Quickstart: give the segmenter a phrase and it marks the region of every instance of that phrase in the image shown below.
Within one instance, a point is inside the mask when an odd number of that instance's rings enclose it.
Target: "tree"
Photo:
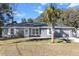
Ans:
[[[0,6],[0,27],[1,27],[4,25],[5,19],[4,15],[2,14],[5,14],[9,12],[10,8],[9,9],[9,4],[5,3],[1,3]],[[0,36],[2,33],[2,29],[0,28]]]
[[[30,18],[28,19],[27,20],[28,23],[33,23],[33,19]]]
[[[22,23],[26,23],[27,22],[25,18],[22,18]]]
[[[2,34],[2,28],[1,27],[5,24],[3,23],[4,17],[2,15],[2,13],[0,13],[0,38]]]
[[[71,8],[67,10],[69,18],[68,17],[69,26],[75,27],[77,30],[79,23],[79,10],[74,8]]]
[[[50,5],[44,12],[41,16],[44,18],[42,19],[43,21],[48,23],[51,24],[52,29],[51,30],[51,42],[54,42],[54,35],[53,37],[54,33],[54,27],[57,21],[60,17],[60,15],[62,12],[60,9],[56,8],[57,7],[53,4],[50,4]]]
[[[13,23],[13,11],[11,6],[9,5],[11,4],[5,3],[1,3],[0,6],[0,27],[1,27],[5,25],[6,25],[7,22],[9,22],[9,20],[12,20]],[[0,34],[2,34],[2,29],[0,28]]]
[[[76,8],[68,8],[70,9],[66,10],[66,15],[67,13],[66,21],[68,21],[64,23],[66,23],[66,25],[73,27],[75,27],[75,33],[77,37],[77,32],[76,31],[79,26],[79,10]]]
[[[12,24],[13,20],[14,16],[13,18],[14,15],[12,5],[12,4],[7,3],[4,3],[0,4],[0,13],[2,16],[0,17],[4,17],[4,20],[3,21],[5,26],[5,23],[7,23],[11,22]]]

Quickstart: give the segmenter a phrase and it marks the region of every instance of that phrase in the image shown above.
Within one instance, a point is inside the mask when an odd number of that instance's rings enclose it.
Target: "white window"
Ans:
[[[31,29],[31,35],[36,36],[40,34],[40,30],[38,29]]]
[[[35,29],[32,29],[32,35],[35,35]]]
[[[39,35],[39,29],[36,29],[36,35]]]

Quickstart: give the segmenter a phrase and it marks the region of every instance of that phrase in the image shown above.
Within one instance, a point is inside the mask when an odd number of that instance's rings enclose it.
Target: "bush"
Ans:
[[[71,40],[65,39],[57,39],[56,38],[55,43],[71,43]]]
[[[67,42],[65,43],[71,43],[71,40],[67,39],[62,39],[65,41]]]

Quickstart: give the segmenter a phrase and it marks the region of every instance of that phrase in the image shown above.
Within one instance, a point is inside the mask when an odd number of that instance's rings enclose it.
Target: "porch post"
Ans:
[[[11,37],[11,28],[9,28],[8,31],[8,37]]]
[[[25,36],[25,27],[24,29],[24,38]]]
[[[2,27],[2,37],[4,37],[4,29]]]
[[[16,28],[12,28],[14,29],[14,35],[16,35]]]
[[[28,36],[29,38],[30,29],[28,27]]]

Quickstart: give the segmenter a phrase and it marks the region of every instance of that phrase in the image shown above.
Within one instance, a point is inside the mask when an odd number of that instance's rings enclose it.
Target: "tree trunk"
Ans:
[[[54,43],[54,25],[52,23],[51,30],[51,42]]]
[[[75,28],[75,37],[77,37],[77,28]]]
[[[2,28],[0,28],[0,37],[2,37]]]

